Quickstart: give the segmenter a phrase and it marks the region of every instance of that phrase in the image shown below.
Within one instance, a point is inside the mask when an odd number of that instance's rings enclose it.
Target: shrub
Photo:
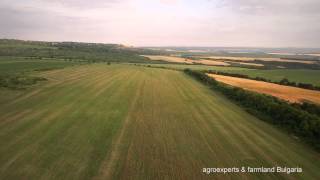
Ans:
[[[46,79],[41,77],[37,77],[23,76],[12,75],[8,76],[0,76],[0,87],[2,87],[12,89],[24,89],[28,86],[35,84],[40,81],[45,81]]]

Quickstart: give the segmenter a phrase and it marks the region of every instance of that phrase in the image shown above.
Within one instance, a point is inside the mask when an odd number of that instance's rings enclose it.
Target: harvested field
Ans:
[[[220,61],[206,60],[201,59],[199,60],[195,60],[192,62],[196,63],[194,62],[199,63],[205,65],[210,65],[225,66],[229,66],[230,64],[226,62]]]
[[[9,101],[7,97],[0,96],[0,161],[0,179],[129,179],[188,179],[296,179],[317,179],[320,175],[320,162],[319,154],[290,136],[276,128],[252,116],[220,94],[213,91],[182,72],[155,68],[148,68],[130,65],[114,65],[94,64],[43,72],[37,75],[47,78],[48,82]],[[251,173],[208,175],[202,172],[202,168],[209,167],[241,167],[243,166],[257,167],[266,166],[299,167],[303,168],[303,173],[298,174],[276,173]]]
[[[193,61],[189,59],[179,57],[169,56],[162,56],[144,55],[144,57],[146,57],[152,60],[156,60],[157,62],[157,60],[170,62],[179,63],[193,64]]]
[[[201,59],[199,60],[195,60],[184,58],[172,56],[145,56],[143,57],[147,57],[152,60],[160,60],[170,62],[181,63],[192,64],[196,64],[211,65],[224,66],[228,66],[231,64],[222,61],[206,60]]]
[[[274,96],[291,102],[297,102],[310,101],[315,103],[320,104],[320,92],[318,91],[308,90],[299,88],[280,85],[276,84],[253,80],[248,79],[225,76],[213,74],[208,75],[214,78],[218,81],[234,86],[243,88],[248,90],[257,92]]]
[[[242,62],[238,64],[245,65],[254,66],[263,67],[264,65],[263,64],[253,63],[245,63]]]

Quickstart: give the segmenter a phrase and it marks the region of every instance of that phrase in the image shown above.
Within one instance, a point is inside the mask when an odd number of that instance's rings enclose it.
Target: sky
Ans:
[[[0,38],[9,38],[29,40],[93,42],[106,43],[114,43],[137,46],[199,46],[264,47],[320,47],[320,0],[88,0],[0,0]]]

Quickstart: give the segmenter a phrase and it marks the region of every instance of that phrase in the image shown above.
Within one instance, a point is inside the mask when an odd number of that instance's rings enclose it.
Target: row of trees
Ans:
[[[245,90],[237,87],[233,87],[219,82],[212,78],[208,76],[203,72],[190,70],[191,69],[185,69],[184,72],[189,75],[193,76],[195,78],[208,86],[212,89],[217,90],[221,92],[229,98],[234,101],[238,104],[244,107],[251,113],[257,116],[261,119],[281,127],[294,135],[303,139],[314,147],[318,150],[320,150],[320,118],[317,114],[313,114],[303,109],[303,106],[293,105],[281,100],[274,97]],[[309,107],[304,109],[313,109]]]
[[[221,75],[236,77],[249,79],[261,81],[273,83],[282,85],[296,87],[312,90],[316,90],[320,91],[320,87],[318,86],[314,86],[313,84],[305,83],[297,83],[293,81],[290,81],[286,78],[281,79],[283,80],[277,81],[271,81],[271,80],[260,77],[251,77],[247,75],[234,73],[225,72],[217,71],[208,70],[207,72],[210,73]]]

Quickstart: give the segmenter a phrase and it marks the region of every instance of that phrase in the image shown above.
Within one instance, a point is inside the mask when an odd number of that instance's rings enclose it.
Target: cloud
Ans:
[[[22,1],[16,0],[1,0],[0,5],[0,37],[28,39],[43,40],[81,41],[115,43],[127,43],[135,45],[177,45],[200,46],[319,46],[320,38],[317,34],[320,30],[320,3],[316,0],[271,0],[267,1],[249,0],[113,0],[109,1],[97,0],[86,1],[66,0],[26,0]]]
[[[162,4],[171,5],[175,5],[180,1],[178,0],[159,0]]]
[[[122,2],[119,0],[88,0],[90,1],[86,0],[49,0],[46,2],[53,3],[58,3],[64,6],[72,8],[79,8],[83,9],[92,8],[96,8],[107,7],[117,3]],[[121,1],[123,2],[123,0]]]
[[[298,0],[270,0],[266,1],[256,0],[224,0],[219,3],[223,5],[222,6],[231,8],[233,11],[246,13],[250,13],[255,14],[255,13],[272,14],[291,14],[295,15],[302,14],[320,14],[320,1],[318,0],[302,0],[304,1]]]
[[[51,8],[62,7],[72,9],[76,9],[80,10],[86,9],[99,8],[112,7],[113,5],[126,2],[131,0],[80,0],[26,0],[22,1],[18,0],[2,0],[2,2],[0,2],[0,4],[8,6],[23,7],[29,7],[40,8],[42,7],[46,9]]]

